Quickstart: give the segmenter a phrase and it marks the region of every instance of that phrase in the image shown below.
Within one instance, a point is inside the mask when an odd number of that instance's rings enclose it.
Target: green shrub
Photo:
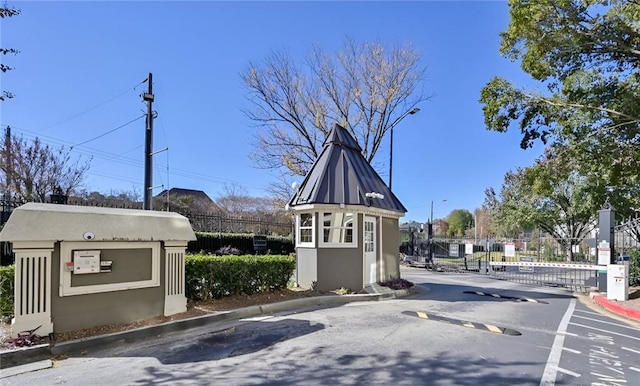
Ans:
[[[229,295],[244,294],[251,294],[285,288],[295,268],[295,261],[291,256],[276,255],[256,256],[252,255],[232,256],[224,256],[200,255],[188,255],[185,260],[185,290],[187,298],[194,300],[207,300],[213,298],[218,298]]]
[[[13,316],[14,308],[14,274],[15,268],[14,264],[9,266],[0,266],[0,317],[9,317]]]
[[[631,250],[630,254],[629,271],[629,285],[640,285],[640,247],[635,249]]]

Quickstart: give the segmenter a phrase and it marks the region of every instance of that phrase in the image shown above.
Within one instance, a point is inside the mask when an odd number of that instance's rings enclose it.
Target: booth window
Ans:
[[[314,228],[313,213],[303,213],[299,215],[298,222],[298,245],[313,245],[314,241],[313,235],[314,233]]]
[[[324,212],[322,215],[322,232],[323,238],[321,243],[325,246],[348,247],[357,247],[357,243],[355,222],[356,216],[354,213],[342,212]]]

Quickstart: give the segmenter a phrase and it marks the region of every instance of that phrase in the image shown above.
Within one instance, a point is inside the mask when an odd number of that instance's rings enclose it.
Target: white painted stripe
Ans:
[[[479,291],[474,292],[478,295],[483,296],[484,296],[484,293]]]
[[[581,351],[575,350],[576,349],[572,349],[565,347],[563,347],[563,350],[576,354],[581,354]]]
[[[570,375],[574,377],[580,377],[581,375],[581,374],[565,369],[558,367],[557,370],[558,371],[565,374]]]
[[[491,294],[491,296],[498,298],[499,298],[502,296],[498,294]]]
[[[575,310],[576,314],[579,313],[591,314],[592,315],[602,316],[602,314],[600,313],[589,311],[577,309]]]
[[[565,337],[564,335],[576,305],[576,299],[571,299],[568,307],[558,327],[549,355],[540,383],[541,386],[551,386],[555,385],[557,375],[557,371],[561,356]]]
[[[275,317],[272,315],[268,315],[266,316],[258,316],[246,318],[241,319],[238,321],[261,321]]]
[[[568,323],[571,325],[585,328],[597,331],[604,332],[609,334],[616,335],[636,340],[640,341],[640,338],[633,336],[628,335],[619,333],[613,331],[602,329],[597,328],[580,324],[574,323]]]
[[[595,372],[591,372],[591,375],[603,380],[606,380],[607,383],[604,384],[614,384],[612,385],[626,384],[628,380],[624,379],[617,379],[612,377],[612,376]]]
[[[612,325],[617,327],[626,328],[631,330],[640,332],[640,329],[632,327],[628,325],[616,323],[609,322],[597,319],[587,317],[583,316],[575,315],[576,318],[579,318],[597,322],[600,323]]]
[[[630,367],[629,368],[629,369],[635,371],[640,372],[640,368]]]
[[[577,334],[571,333],[564,331],[566,332],[560,332],[558,333],[566,336],[578,337],[577,336],[579,335]]]
[[[637,354],[640,354],[640,351],[625,347],[621,347],[622,350],[626,350]]]

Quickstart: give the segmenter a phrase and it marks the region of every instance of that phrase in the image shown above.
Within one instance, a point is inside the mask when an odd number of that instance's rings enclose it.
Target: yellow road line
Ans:
[[[429,319],[427,314],[423,312],[418,311],[417,313],[418,317],[425,319]]]
[[[473,323],[469,322],[463,322],[463,326],[471,328],[475,328],[476,327]]]

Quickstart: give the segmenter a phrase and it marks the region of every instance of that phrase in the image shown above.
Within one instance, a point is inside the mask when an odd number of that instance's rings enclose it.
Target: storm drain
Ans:
[[[441,316],[420,311],[404,311],[403,315],[416,316],[422,319],[441,322],[465,327],[483,331],[487,331],[493,333],[514,336],[518,336],[523,335],[518,331],[513,329],[482,323],[478,323],[457,319]]]

